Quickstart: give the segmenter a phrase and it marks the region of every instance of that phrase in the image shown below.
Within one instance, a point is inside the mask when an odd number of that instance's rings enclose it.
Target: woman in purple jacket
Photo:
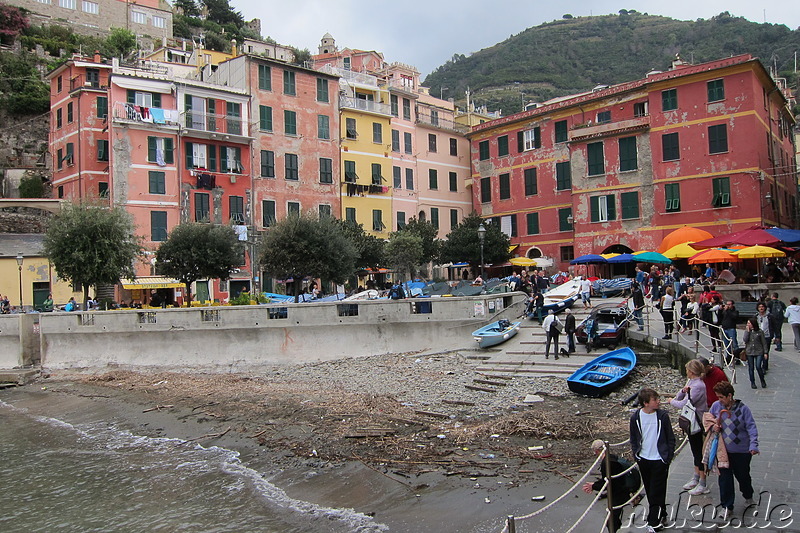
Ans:
[[[709,410],[706,398],[706,387],[703,380],[705,373],[704,365],[696,359],[686,363],[685,367],[687,376],[689,379],[687,385],[681,389],[674,399],[669,400],[670,405],[681,409],[689,400],[695,408],[699,421],[701,421],[703,413]],[[706,485],[706,475],[703,462],[703,451],[704,433],[702,430],[693,435],[687,435],[693,457],[695,472],[693,478],[683,486],[683,490],[688,490],[690,495],[697,495],[706,494],[710,492]]]
[[[730,382],[721,382],[713,386],[719,400],[710,407],[710,412],[716,419],[716,430],[720,432],[720,437],[724,440],[729,460],[729,468],[719,468],[720,476],[719,480],[721,505],[724,510],[722,519],[727,520],[730,516],[734,503],[735,494],[733,477],[739,482],[739,488],[747,506],[752,505],[754,492],[750,472],[750,465],[752,456],[759,454],[758,443],[758,431],[751,410],[739,400],[733,399],[734,389]]]

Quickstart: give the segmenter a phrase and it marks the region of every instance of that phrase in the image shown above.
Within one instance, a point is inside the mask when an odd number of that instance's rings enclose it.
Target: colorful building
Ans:
[[[523,112],[475,126],[468,136],[472,144],[473,202],[481,216],[501,224],[521,254],[566,271],[572,257],[592,252],[652,250],[658,247],[664,235],[686,223],[720,235],[758,224],[797,228],[797,169],[791,132],[795,123],[781,92],[760,62],[747,54],[696,65],[675,61],[667,72],[650,71],[645,78],[612,86],[599,86],[589,92],[553,100]]]

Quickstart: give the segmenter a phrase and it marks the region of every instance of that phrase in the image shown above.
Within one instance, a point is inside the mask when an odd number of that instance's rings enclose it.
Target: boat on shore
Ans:
[[[609,393],[621,385],[637,364],[636,354],[628,347],[611,351],[594,359],[577,370],[567,379],[569,389],[575,393],[591,397],[599,397]]]
[[[480,348],[487,348],[504,342],[517,334],[522,322],[511,322],[506,319],[502,319],[482,327],[477,330],[473,331],[472,335],[475,341],[478,342]]]
[[[543,295],[544,299],[544,303],[542,307],[542,316],[546,316],[551,309],[555,315],[567,308],[570,308],[580,297],[580,281],[569,281],[550,290]],[[535,312],[535,308],[531,303],[526,311],[528,318],[538,318]]]

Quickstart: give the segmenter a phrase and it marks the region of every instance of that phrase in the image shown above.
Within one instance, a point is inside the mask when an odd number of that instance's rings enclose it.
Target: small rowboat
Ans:
[[[628,347],[611,351],[596,358],[573,373],[567,380],[569,389],[575,393],[591,397],[600,397],[610,392],[622,384],[625,379],[633,369],[637,362],[636,354]]]
[[[576,281],[569,281],[544,293],[544,298],[543,315],[546,315],[551,308],[556,314],[564,309],[572,306],[580,296],[580,282]]]
[[[511,322],[505,319],[491,323],[473,332],[472,335],[474,339],[478,343],[480,348],[487,348],[504,342],[517,334],[522,322]]]

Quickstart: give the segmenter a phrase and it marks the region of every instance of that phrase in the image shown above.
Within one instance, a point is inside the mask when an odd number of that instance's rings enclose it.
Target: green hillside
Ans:
[[[794,64],[796,51],[800,50],[800,30],[791,30],[784,25],[755,23],[725,12],[708,20],[685,21],[622,10],[619,15],[567,18],[530,28],[500,43],[466,57],[458,54],[427,76],[424,84],[432,89],[432,94],[438,94],[441,87],[447,87],[462,106],[466,89],[471,89],[475,103],[508,114],[521,110],[523,102],[541,102],[554,97],[585,91],[599,84],[612,84],[641,78],[651,69],[665,70],[678,53],[683,60],[697,63],[744,53],[749,53],[760,58],[766,66],[776,66],[781,76],[795,82]]]

